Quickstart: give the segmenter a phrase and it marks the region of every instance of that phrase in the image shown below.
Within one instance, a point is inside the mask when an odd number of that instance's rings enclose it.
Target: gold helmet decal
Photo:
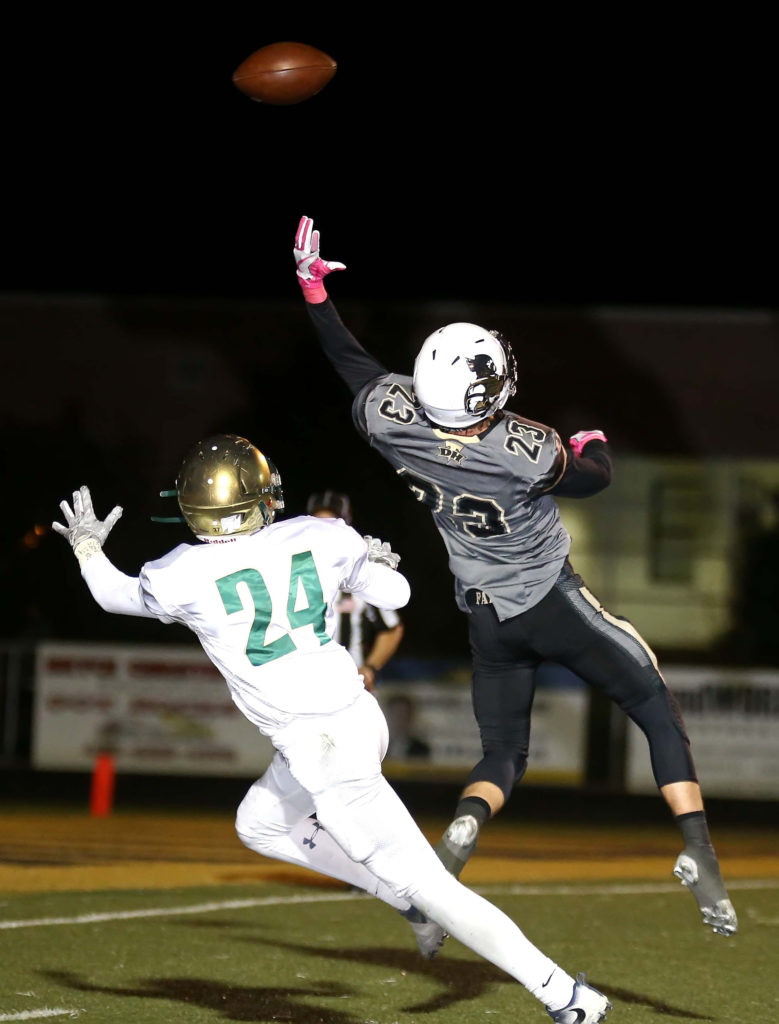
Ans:
[[[284,507],[280,476],[273,463],[245,438],[230,434],[217,434],[194,444],[185,455],[176,480],[176,490],[179,506],[186,522],[195,535],[206,538],[224,537],[253,532],[271,523],[276,513]]]

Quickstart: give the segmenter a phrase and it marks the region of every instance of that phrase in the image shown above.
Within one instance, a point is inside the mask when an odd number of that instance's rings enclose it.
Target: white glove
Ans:
[[[81,565],[101,549],[108,535],[124,511],[120,506],[115,506],[103,522],[98,520],[94,512],[89,487],[83,486],[73,494],[73,506],[72,511],[66,500],[59,503],[66,525],[56,522],[52,522],[52,530],[66,537]]]
[[[297,268],[297,277],[306,302],[321,303],[328,297],[324,284],[324,277],[333,271],[346,269],[344,264],[333,261],[326,261],[321,258],[319,250],[319,231],[313,229],[313,220],[303,215],[297,230],[293,252]]]
[[[368,561],[381,563],[394,570],[397,569],[400,560],[400,556],[392,551],[389,542],[383,542],[379,539],[366,535],[364,539],[368,547]]]

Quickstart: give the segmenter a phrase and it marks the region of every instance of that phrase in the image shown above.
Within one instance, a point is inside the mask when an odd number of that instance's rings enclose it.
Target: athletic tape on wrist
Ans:
[[[90,537],[79,542],[74,549],[75,554],[81,567],[94,555],[102,550],[102,546],[96,538]]]

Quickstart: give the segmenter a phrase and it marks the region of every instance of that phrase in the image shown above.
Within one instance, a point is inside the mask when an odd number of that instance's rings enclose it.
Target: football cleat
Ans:
[[[463,815],[451,822],[441,839],[435,848],[435,852],[446,868],[448,872],[458,878],[469,858],[476,846],[479,833],[479,826],[475,817],[471,815]]]
[[[679,854],[672,873],[691,891],[700,909],[704,924],[711,927],[715,933],[729,937],[737,933],[738,925],[736,913],[722,882],[716,860],[708,865],[703,857],[695,858],[689,851]]]
[[[407,910],[398,912],[409,922],[415,935],[420,954],[426,959],[434,959],[448,935],[443,928],[430,920],[413,906]]]
[[[567,1006],[556,1011],[547,1011],[552,1020],[557,1024],[595,1024],[605,1019],[607,1012],[613,1007],[605,995],[586,983],[586,976],[580,972],[577,976],[574,986],[572,998]]]

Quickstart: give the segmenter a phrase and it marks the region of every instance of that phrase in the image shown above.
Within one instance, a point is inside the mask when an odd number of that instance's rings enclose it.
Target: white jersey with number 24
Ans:
[[[139,574],[143,602],[150,613],[164,622],[179,622],[192,630],[226,681],[233,700],[244,715],[270,737],[296,717],[334,712],[351,705],[364,690],[357,668],[347,651],[332,639],[335,623],[334,604],[341,590],[358,594],[378,608],[403,607],[409,596],[408,582],[401,574],[367,559],[367,545],[360,535],[342,521],[302,516],[270,525],[253,534],[218,543],[182,544],[158,560],[146,563]]]

